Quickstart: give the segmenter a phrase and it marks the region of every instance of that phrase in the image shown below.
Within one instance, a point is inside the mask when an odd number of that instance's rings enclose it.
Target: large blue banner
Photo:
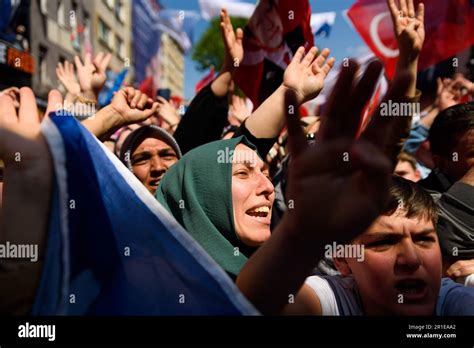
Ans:
[[[229,277],[158,202],[125,166],[73,117],[63,112],[57,112],[43,122],[42,129],[52,152],[55,170],[55,188],[53,196],[47,248],[42,277],[32,314],[43,315],[249,315],[258,313],[239,291]]]
[[[160,43],[160,33],[155,28],[156,23],[159,21],[159,14],[161,7],[157,1],[153,0],[133,0],[132,5],[133,43],[133,57],[135,76],[135,81],[141,83],[146,77],[146,69],[152,58],[155,56],[159,49]]]

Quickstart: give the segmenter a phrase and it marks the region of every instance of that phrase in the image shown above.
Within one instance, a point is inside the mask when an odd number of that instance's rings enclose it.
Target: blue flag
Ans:
[[[55,170],[55,181],[46,254],[41,281],[32,311],[32,315],[258,315],[257,311],[245,298],[226,274],[155,199],[129,170],[73,117],[56,112],[43,122],[42,131],[51,149]]]
[[[118,91],[121,87],[128,73],[128,68],[123,68],[119,73],[115,74],[111,71],[107,71],[107,80],[98,97],[99,107],[103,107],[111,103],[114,96],[114,93]]]

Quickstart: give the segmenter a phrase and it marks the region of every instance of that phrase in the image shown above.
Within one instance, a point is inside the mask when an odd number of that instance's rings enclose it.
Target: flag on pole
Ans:
[[[104,86],[99,95],[98,100],[100,106],[103,107],[107,105],[111,102],[115,92],[120,89],[128,73],[128,68],[124,68],[117,74],[110,71],[111,70],[107,71],[107,80]]]
[[[86,129],[73,117],[62,112],[55,112],[42,123],[42,130],[51,150],[55,171],[55,179],[45,264],[32,312],[33,315],[254,315],[259,314],[239,291],[228,276],[155,199],[129,170]]]
[[[315,13],[311,15],[310,23],[312,32],[313,32],[314,36],[319,36],[328,37],[330,33],[331,29],[334,24],[336,16],[336,12],[326,12],[322,13]]]
[[[474,44],[474,6],[472,0],[434,0],[428,1],[414,0],[415,9],[421,1],[425,3],[425,42],[419,60],[419,70],[422,70],[441,61],[453,56],[457,53]],[[393,30],[391,16],[385,0],[358,0],[347,12],[347,18],[373,52],[385,65],[387,76],[392,79],[399,53]]]

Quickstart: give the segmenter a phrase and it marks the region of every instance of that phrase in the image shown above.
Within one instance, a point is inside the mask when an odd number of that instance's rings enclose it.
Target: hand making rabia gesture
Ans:
[[[393,24],[394,32],[399,50],[399,56],[396,68],[395,77],[399,72],[408,70],[411,74],[411,82],[407,92],[407,96],[411,97],[415,96],[416,90],[416,77],[418,66],[418,59],[425,39],[424,18],[424,4],[420,3],[416,13],[413,0],[399,0],[400,7],[397,7],[396,0],[387,0],[387,4],[390,11]]]
[[[106,71],[112,57],[110,53],[106,54],[101,52],[94,58],[93,62],[91,56],[88,52],[85,57],[84,62],[77,56],[74,57],[79,83],[84,97],[97,100],[99,93],[106,81]]]
[[[358,84],[354,82],[358,66],[351,60],[349,66],[343,69],[331,95],[327,111],[322,118],[316,146],[309,146],[300,125],[298,112],[287,112],[288,141],[292,158],[290,163],[287,196],[289,208],[269,240],[254,253],[242,270],[237,281],[239,287],[250,301],[266,314],[279,314],[288,303],[288,294],[298,294],[297,298],[305,297],[303,283],[324,253],[324,245],[333,242],[348,243],[370,225],[383,209],[387,198],[391,170],[389,161],[382,151],[386,135],[390,130],[394,118],[374,116],[360,140],[355,139],[362,111],[374,91],[382,66],[378,61],[370,63]],[[403,101],[409,84],[409,73],[402,73],[393,83],[384,100]],[[285,110],[297,110],[298,97],[294,91],[288,90],[285,96]]]

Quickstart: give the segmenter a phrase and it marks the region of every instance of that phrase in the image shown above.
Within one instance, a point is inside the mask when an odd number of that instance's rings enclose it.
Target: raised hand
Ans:
[[[0,96],[4,95],[8,95],[13,100],[13,104],[16,110],[20,105],[19,101],[20,89],[16,87],[11,87],[4,90],[0,91]]]
[[[225,47],[225,51],[224,70],[231,71],[242,62],[244,55],[243,43],[242,42],[244,34],[241,28],[237,28],[235,33],[228,14],[226,10],[222,8],[221,13],[221,31]]]
[[[112,100],[110,106],[122,119],[121,126],[127,125],[129,124],[142,122],[146,120],[157,112],[159,104],[140,91],[131,87],[126,87],[117,92]]]
[[[105,55],[101,51],[92,62],[91,54],[86,54],[83,64],[79,57],[75,55],[75,63],[78,74],[79,82],[82,92],[89,96],[91,92],[97,97],[100,91],[104,85],[106,81],[106,71],[112,57],[110,53]]]
[[[390,163],[382,152],[386,135],[390,130],[392,118],[374,117],[362,138],[356,141],[355,138],[362,111],[373,92],[382,67],[379,62],[374,62],[369,65],[359,83],[353,84],[358,67],[356,63],[351,61],[348,67],[343,69],[330,98],[327,111],[322,117],[320,130],[318,135],[317,146],[309,148],[296,115],[287,115],[290,152],[292,156],[288,185],[288,199],[293,200],[294,208],[288,210],[289,225],[298,226],[296,234],[300,234],[301,240],[312,241],[319,244],[331,241],[348,242],[367,228],[383,209],[388,194]],[[401,101],[409,82],[407,76],[403,76],[395,81],[385,100]],[[295,104],[291,101],[286,104]]]
[[[97,112],[94,116],[86,119],[82,123],[88,130],[98,138],[103,141],[107,140],[109,136],[122,127],[131,124],[144,122],[156,113],[158,109],[158,103],[139,91],[131,87],[126,87],[115,93],[111,103]]]
[[[40,119],[34,94],[30,88],[24,87],[19,90],[20,104],[18,112],[14,106],[14,102],[10,96],[6,95],[0,96],[0,154],[5,163],[6,172],[15,169],[23,169],[45,160],[48,157],[44,141],[40,133]],[[59,91],[53,90],[49,95],[46,115],[62,107],[62,97]],[[15,156],[16,154],[20,154],[20,156]],[[16,159],[20,157],[21,161]]]
[[[38,247],[38,262],[32,262],[26,259],[0,259],[0,272],[3,283],[10,282],[18,283],[19,278],[27,277],[28,281],[20,282],[22,289],[21,294],[17,293],[17,288],[13,286],[0,288],[0,294],[4,300],[0,305],[0,312],[7,313],[26,314],[34,301],[36,287],[40,279],[43,260],[43,252],[46,240],[52,187],[53,169],[52,162],[48,147],[40,131],[40,120],[36,103],[32,90],[28,88],[21,88],[19,92],[20,98],[20,105],[17,111],[12,100],[8,95],[0,95],[0,158],[5,162],[3,197],[0,222],[0,243],[7,241],[13,244],[32,244]],[[54,90],[49,93],[47,113],[62,105],[62,97],[60,93]]]
[[[460,73],[454,75],[454,87],[457,89],[461,90],[461,94],[466,92],[471,94],[471,96],[474,96],[474,83],[464,77],[464,75]]]
[[[457,93],[454,87],[455,82],[450,79],[446,79],[437,78],[437,96],[435,101],[435,105],[439,111],[443,111],[443,110],[452,106],[460,102],[460,93]]]
[[[229,109],[229,115],[228,119],[230,124],[235,124],[240,125],[250,114],[247,108],[245,101],[245,99],[235,95],[232,95],[231,102]]]
[[[158,110],[157,111],[160,118],[161,118],[169,125],[171,129],[176,128],[179,123],[181,119],[175,107],[168,101],[164,98],[160,96],[157,99],[158,106]]]
[[[20,88],[20,106],[18,112],[14,106],[13,100],[7,95],[0,96],[0,158],[5,162],[4,179],[4,199],[2,229],[1,239],[6,240],[33,243],[25,238],[28,236],[34,238],[39,237],[34,231],[44,232],[47,224],[49,207],[48,203],[51,192],[52,168],[52,162],[47,145],[40,131],[40,120],[34,94],[30,88]],[[58,91],[54,90],[49,93],[48,107],[46,114],[61,107],[62,103],[62,96]]]
[[[461,260],[456,262],[449,267],[446,272],[448,276],[454,279],[468,276],[472,274],[474,274],[474,259],[470,259],[472,260]]]
[[[316,97],[322,89],[324,85],[324,81],[327,75],[334,65],[335,59],[331,57],[328,59],[330,52],[330,50],[326,48],[316,57],[318,50],[315,46],[311,48],[306,55],[304,55],[305,51],[304,47],[300,47],[295,54],[291,62],[285,71],[283,79],[283,85],[296,93],[297,102],[300,104]]]
[[[64,63],[58,63],[56,70],[56,72],[58,79],[70,95],[75,96],[81,92],[81,88],[76,76],[74,69],[74,65],[65,60]]]
[[[349,66],[343,69],[331,95],[327,111],[322,117],[316,146],[309,146],[301,128],[298,113],[298,95],[290,89],[286,91],[285,100],[288,134],[288,142],[292,158],[290,162],[287,190],[288,209],[269,239],[255,252],[242,269],[237,280],[237,285],[247,298],[264,314],[279,314],[288,304],[288,294],[304,295],[299,292],[306,278],[324,254],[324,246],[333,242],[347,243],[367,229],[384,208],[388,194],[390,175],[390,162],[381,151],[386,135],[390,130],[394,117],[373,117],[364,138],[355,140],[362,112],[376,86],[382,66],[378,61],[370,63],[358,84],[354,82],[358,66],[351,60]],[[397,102],[403,101],[409,84],[409,76],[406,72],[395,79],[384,101],[391,100]],[[316,313],[322,309],[314,308],[312,312]],[[319,307],[312,303],[310,307]]]
[[[400,59],[410,62],[418,58],[422,48],[425,39],[424,18],[424,5],[420,3],[416,14],[415,11],[413,0],[399,0],[400,6],[398,8],[394,0],[387,0],[387,2],[391,15],[394,27],[394,31],[400,52]]]

